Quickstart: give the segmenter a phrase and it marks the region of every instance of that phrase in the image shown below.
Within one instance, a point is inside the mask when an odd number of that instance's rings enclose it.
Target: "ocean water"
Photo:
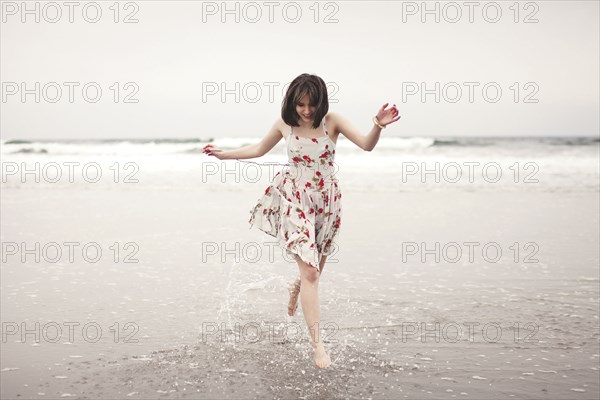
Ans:
[[[512,138],[390,137],[383,136],[373,152],[365,152],[344,137],[340,137],[336,146],[337,175],[343,189],[363,191],[493,191],[594,192],[599,190],[599,137],[516,137]],[[258,142],[261,138],[206,138],[202,139],[172,139],[52,141],[4,140],[0,141],[0,153],[2,157],[2,186],[8,188],[33,187],[88,188],[102,186],[132,189],[173,189],[178,187],[190,190],[257,190],[255,184],[266,185],[278,171],[286,168],[287,159],[283,139],[264,157],[246,160],[220,160],[203,154],[202,149],[207,142],[226,150]]]

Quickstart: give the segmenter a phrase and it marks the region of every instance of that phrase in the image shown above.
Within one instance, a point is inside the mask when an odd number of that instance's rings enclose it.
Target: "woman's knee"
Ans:
[[[309,265],[303,261],[296,255],[296,260],[299,266],[301,275],[306,281],[313,283],[318,281],[320,274],[320,270],[314,267]]]
[[[320,273],[318,269],[314,267],[308,266],[304,272],[303,276],[304,275],[306,280],[311,283],[315,283],[319,280]]]

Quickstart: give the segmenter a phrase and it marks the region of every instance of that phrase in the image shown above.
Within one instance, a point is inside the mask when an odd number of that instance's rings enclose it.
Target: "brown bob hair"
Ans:
[[[316,129],[321,123],[322,119],[327,113],[329,109],[327,88],[325,82],[319,76],[303,73],[294,79],[290,84],[282,103],[281,116],[286,124],[295,127],[299,126],[298,121],[299,117],[296,111],[296,106],[301,100],[304,95],[308,95],[310,100],[310,104],[316,106],[312,127]]]

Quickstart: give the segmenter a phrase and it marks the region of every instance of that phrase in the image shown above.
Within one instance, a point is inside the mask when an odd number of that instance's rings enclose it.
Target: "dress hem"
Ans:
[[[293,254],[297,255],[301,260],[311,267],[315,268],[320,271],[319,265],[313,265],[310,261],[301,256],[302,251],[297,252],[295,251],[296,247],[290,248],[288,245],[288,241],[271,232],[264,229],[258,224],[250,223],[249,229],[252,229],[252,227],[256,226],[256,228],[269,235],[277,239],[279,245],[289,254]],[[331,252],[326,254],[324,253],[319,254],[317,251],[318,264],[320,264],[321,260],[323,256],[328,256]]]

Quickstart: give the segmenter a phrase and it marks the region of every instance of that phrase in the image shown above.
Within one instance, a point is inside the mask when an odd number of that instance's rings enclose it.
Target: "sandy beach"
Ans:
[[[593,399],[599,396],[598,244],[599,236],[598,193],[501,192],[377,193],[353,190],[344,191],[344,216],[337,251],[326,266],[320,284],[323,337],[334,364],[328,370],[317,370],[313,364],[301,307],[295,317],[287,317],[287,283],[297,275],[297,265],[286,259],[265,233],[247,227],[248,212],[260,194],[259,190],[212,191],[199,187],[158,191],[140,187],[125,190],[56,188],[42,191],[34,188],[2,189],[2,323],[2,398],[352,398]],[[75,242],[72,263],[65,252],[57,262],[49,245],[39,261],[8,250],[7,243],[27,243],[30,249],[36,244]],[[98,259],[90,249],[86,257],[81,250],[86,243],[95,243],[104,250]],[[31,331],[22,341],[21,327]],[[41,341],[35,342],[36,322]]]

